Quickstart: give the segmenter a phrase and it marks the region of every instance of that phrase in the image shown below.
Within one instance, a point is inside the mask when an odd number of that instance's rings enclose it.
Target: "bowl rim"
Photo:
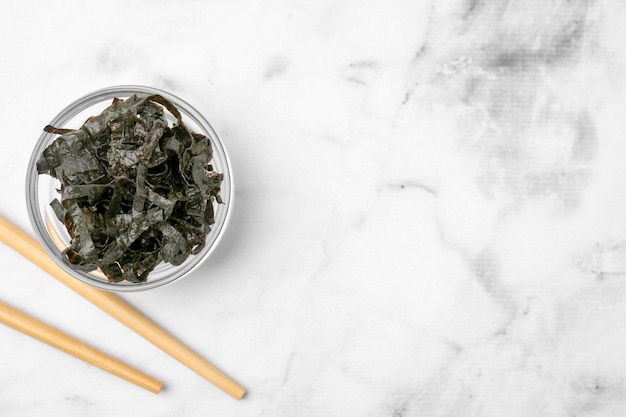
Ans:
[[[133,94],[145,95],[158,94],[171,101],[185,116],[189,116],[202,130],[206,130],[213,148],[218,150],[222,157],[224,166],[222,170],[228,180],[227,195],[219,193],[227,204],[223,204],[224,216],[219,228],[213,226],[209,234],[216,233],[211,242],[200,254],[193,255],[192,262],[183,269],[177,269],[184,265],[174,267],[178,270],[170,276],[153,281],[148,280],[142,283],[130,283],[126,281],[119,283],[112,283],[92,277],[88,273],[74,269],[63,257],[48,233],[44,232],[47,228],[41,215],[42,211],[38,196],[40,175],[37,171],[36,164],[39,157],[52,138],[58,135],[42,132],[33,149],[27,168],[25,193],[28,215],[36,236],[46,252],[54,261],[60,267],[71,276],[87,284],[103,290],[115,292],[131,292],[156,288],[169,284],[189,275],[204,262],[219,244],[231,219],[235,192],[231,161],[227,150],[221,138],[208,121],[196,108],[178,96],[158,88],[143,85],[123,84],[98,89],[75,100],[62,109],[48,124],[61,127],[84,111],[93,106],[116,97],[124,98]]]

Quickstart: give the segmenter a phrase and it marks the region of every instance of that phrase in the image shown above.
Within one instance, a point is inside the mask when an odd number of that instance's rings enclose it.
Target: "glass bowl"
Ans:
[[[79,271],[71,265],[63,254],[63,250],[70,245],[70,237],[65,227],[57,218],[50,204],[52,200],[59,197],[58,189],[61,184],[58,180],[46,174],[38,174],[36,164],[44,150],[58,135],[43,131],[34,148],[28,167],[26,182],[26,194],[29,216],[36,236],[49,256],[71,276],[85,283],[104,290],[126,292],[155,288],[175,281],[188,275],[204,261],[215,248],[224,233],[231,214],[234,193],[231,166],[227,152],[219,137],[205,118],[187,102],[167,92],[151,87],[132,85],[124,85],[105,88],[86,95],[70,104],[48,123],[54,127],[79,129],[88,117],[96,115],[109,106],[114,98],[124,99],[134,94],[140,97],[156,94],[163,96],[177,107],[182,115],[182,120],[190,131],[204,134],[211,142],[213,149],[213,158],[211,162],[216,172],[223,173],[223,180],[220,190],[221,204],[215,204],[215,221],[206,237],[206,244],[200,252],[194,255],[189,255],[183,263],[177,266],[162,262],[157,265],[145,282],[137,283],[126,281],[111,284],[100,270],[89,272]]]

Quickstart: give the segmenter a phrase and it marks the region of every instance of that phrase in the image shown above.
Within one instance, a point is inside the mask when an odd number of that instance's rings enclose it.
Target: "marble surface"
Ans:
[[[164,381],[167,387],[157,396],[5,327],[0,327],[0,416],[7,416],[392,416],[617,416],[626,413],[626,84],[626,5],[619,1],[546,0],[332,1],[98,2],[40,2],[24,0],[3,3],[0,25],[0,84],[3,127],[0,214],[31,232],[24,196],[25,168],[41,129],[67,103],[96,89],[119,84],[143,84],[165,89],[195,105],[215,126],[231,154],[237,182],[236,207],[228,233],[207,263],[178,284],[122,297],[249,389],[244,400],[235,401],[1,244],[1,299]]]

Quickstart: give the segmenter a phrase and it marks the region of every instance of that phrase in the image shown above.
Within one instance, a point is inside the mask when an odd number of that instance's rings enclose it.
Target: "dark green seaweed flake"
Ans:
[[[160,261],[179,265],[190,255],[195,255],[204,247],[206,235],[214,222],[214,204],[222,202],[219,195],[223,175],[214,171],[212,165],[212,147],[208,137],[188,130],[178,109],[161,95],[154,95],[142,98],[133,95],[125,100],[115,99],[101,114],[91,117],[77,130],[46,126],[43,130],[59,135],[44,151],[37,163],[38,174],[48,174],[60,180],[60,197],[50,202],[56,216],[65,225],[71,238],[70,246],[63,252],[70,264],[82,271],[102,270],[110,282],[143,282]],[[166,109],[177,121],[171,127],[166,118]]]

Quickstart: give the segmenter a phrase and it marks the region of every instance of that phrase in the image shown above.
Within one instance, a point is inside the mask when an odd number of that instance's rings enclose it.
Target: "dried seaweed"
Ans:
[[[59,198],[51,202],[55,215],[65,226],[71,238],[70,246],[63,252],[67,259],[76,269],[89,272],[99,268],[111,282],[145,282],[149,274],[161,261],[179,265],[190,255],[195,255],[204,247],[206,236],[214,222],[214,205],[222,202],[219,195],[223,174],[215,172],[212,165],[212,147],[208,137],[191,131],[184,124],[179,110],[161,95],[153,95],[142,98],[134,95],[124,100],[116,99],[100,114],[89,118],[78,130],[45,126],[44,131],[60,135],[44,150],[36,165],[39,174],[48,174],[60,181]],[[176,121],[170,125],[167,120],[165,111],[170,113]]]

